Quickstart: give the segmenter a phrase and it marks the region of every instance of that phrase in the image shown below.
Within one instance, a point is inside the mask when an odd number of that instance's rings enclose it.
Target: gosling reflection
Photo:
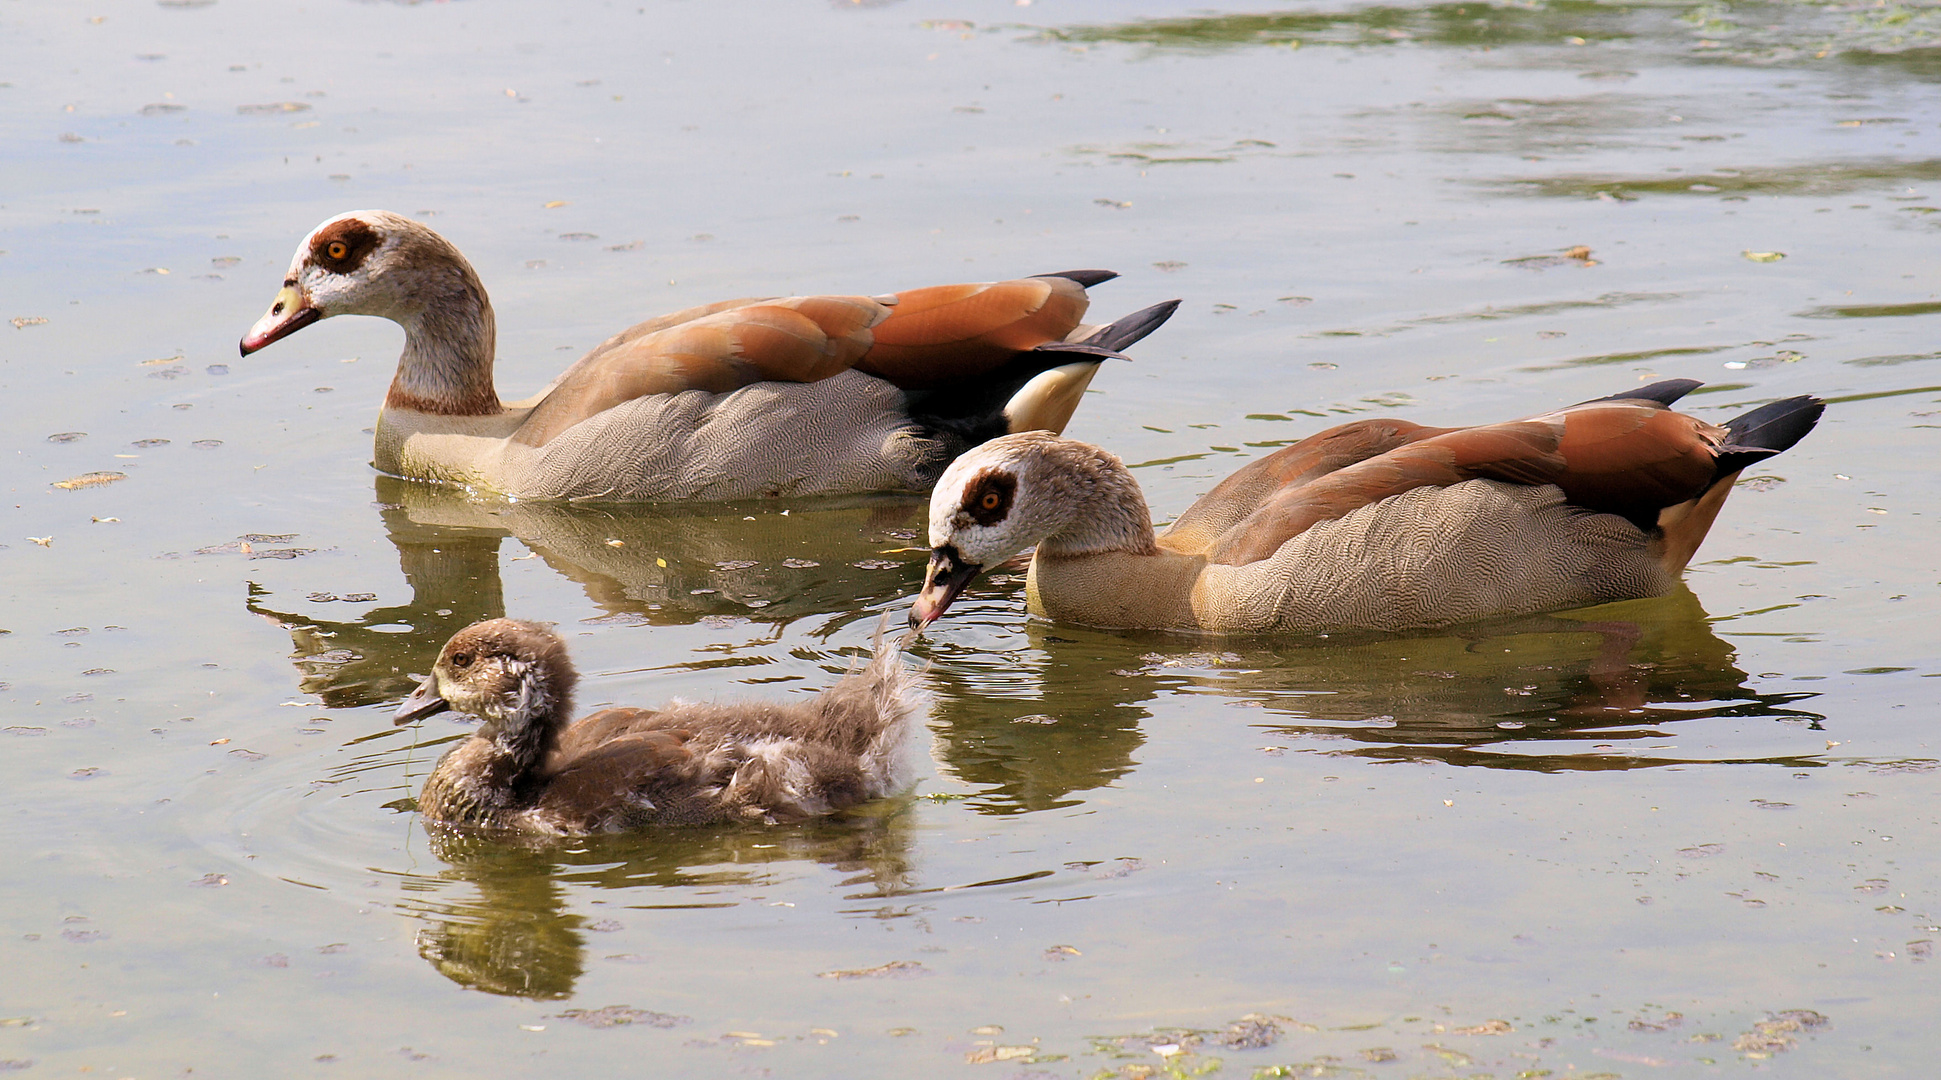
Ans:
[[[799,618],[825,616],[838,622],[899,597],[920,581],[923,551],[909,552],[923,505],[921,498],[890,496],[738,507],[729,504],[613,507],[477,501],[451,488],[383,477],[377,480],[377,506],[413,597],[408,603],[355,610],[361,597],[321,583],[309,608],[278,602],[252,583],[246,607],[290,629],[303,690],[340,709],[396,701],[416,686],[409,673],[423,670],[425,641],[440,641],[473,622],[504,615],[500,543],[511,535],[558,573],[578,583],[609,619],[654,624],[692,623],[711,618],[739,618],[780,627]]]
[[[428,923],[417,935],[418,952],[454,984],[492,994],[550,1000],[569,998],[588,963],[588,945],[625,921],[638,929],[652,922],[679,934],[681,911],[761,902],[751,894],[799,872],[802,863],[822,864],[841,876],[831,884],[852,900],[859,885],[864,897],[899,895],[909,889],[912,876],[908,801],[889,801],[837,818],[783,830],[745,827],[667,830],[648,835],[594,837],[573,842],[431,834],[432,851],[447,867],[435,876],[403,874],[401,908]],[[594,890],[618,890],[615,904],[591,907],[592,915],[571,910],[572,899],[595,900]],[[652,955],[605,954],[599,958],[652,965]],[[615,948],[640,947],[637,932]],[[657,902],[650,890],[663,890],[666,902]],[[469,888],[472,896],[451,896]]]

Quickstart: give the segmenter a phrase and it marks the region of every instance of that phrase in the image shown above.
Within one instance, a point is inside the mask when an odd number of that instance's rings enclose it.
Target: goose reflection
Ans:
[[[432,853],[447,865],[436,874],[400,873],[401,910],[424,921],[415,941],[420,955],[454,984],[488,993],[544,1000],[567,999],[586,970],[590,944],[626,923],[665,926],[668,934],[682,933],[681,912],[759,902],[759,891],[802,871],[802,864],[821,864],[842,875],[835,887],[877,897],[906,892],[912,873],[908,800],[887,800],[833,819],[782,829],[751,828],[683,829],[587,838],[571,842],[432,835]],[[652,966],[651,946],[647,955],[612,953],[594,958]],[[612,891],[612,903],[588,908],[601,891]],[[621,947],[641,948],[637,932]]]
[[[923,551],[910,551],[924,501],[918,496],[870,496],[741,507],[731,504],[624,506],[479,501],[449,487],[379,477],[376,503],[413,595],[409,603],[375,607],[338,620],[317,609],[298,611],[251,584],[247,608],[290,629],[303,691],[321,696],[330,707],[352,707],[398,700],[416,685],[409,673],[423,668],[425,641],[440,641],[472,622],[506,615],[501,578],[501,542],[510,535],[557,573],[579,584],[608,621],[668,625],[732,618],[781,627],[800,618],[825,616],[838,623],[907,594],[921,580]],[[343,600],[320,581],[311,597]]]
[[[1683,586],[1668,596],[1412,635],[1344,634],[1301,637],[1233,637],[1092,631],[1032,620],[1024,623],[1025,648],[1004,648],[1002,638],[957,646],[990,634],[982,620],[965,634],[940,634],[930,647],[940,763],[948,774],[982,788],[969,804],[984,813],[1006,814],[1071,805],[1077,792],[1108,785],[1135,767],[1151,700],[1166,694],[1207,699],[1287,748],[1388,761],[1431,761],[1537,771],[1606,770],[1670,766],[1701,759],[1667,754],[1653,744],[1676,736],[1669,728],[1711,718],[1757,718],[1818,728],[1825,717],[1797,706],[1815,695],[1758,690],[1694,594]],[[1817,767],[1818,758],[1757,758],[1798,767]],[[990,597],[989,611],[1017,601]]]
[[[1699,759],[1661,755],[1662,746],[1619,750],[1621,745],[1674,738],[1664,727],[1712,718],[1755,717],[1819,728],[1824,716],[1795,707],[1812,693],[1773,693],[1755,689],[1693,592],[1682,586],[1667,596],[1606,605],[1568,614],[1513,619],[1470,628],[1468,632],[1280,647],[1241,656],[1248,673],[1219,680],[1232,705],[1297,718],[1259,722],[1264,731],[1285,737],[1361,744],[1337,752],[1380,761],[1424,760],[1536,771],[1617,770],[1680,764]],[[1798,765],[1811,759],[1761,759]]]

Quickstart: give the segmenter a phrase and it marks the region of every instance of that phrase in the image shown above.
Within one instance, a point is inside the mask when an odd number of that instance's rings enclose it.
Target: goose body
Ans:
[[[450,708],[483,718],[484,725],[440,759],[421,791],[418,809],[429,823],[452,829],[581,836],[666,824],[798,821],[891,794],[909,782],[906,749],[924,702],[913,677],[879,629],[873,661],[812,699],[796,702],[673,702],[659,709],[608,708],[571,722],[576,674],[560,638],[542,625],[496,618],[458,631],[443,648],[431,674],[396,710],[400,725]]]
[[[1164,323],[1177,302],[1153,306],[1105,327],[1082,326],[1089,286],[1117,276],[1108,271],[1075,271],[995,283],[931,287],[882,296],[821,296],[731,300],[688,309],[635,325],[601,343],[529,400],[502,403],[493,382],[496,324],[484,286],[457,248],[430,228],[395,213],[371,209],[342,214],[319,225],[300,244],[276,301],[240,342],[244,356],[333,314],[389,317],[405,328],[405,344],[377,426],[374,459],[380,471],[530,499],[701,500],[928,489],[950,460],[969,446],[1009,431],[1062,430],[1101,362]]]
[[[1697,382],[1672,380],[1533,417],[1477,427],[1436,429],[1390,418],[1339,425],[1253,462],[1224,480],[1157,536],[1140,488],[1119,459],[1101,449],[1046,433],[1020,433],[990,441],[954,461],[931,495],[929,571],[910,620],[920,627],[939,617],[976,574],[1036,544],[1027,587],[1031,609],[1054,619],[1104,627],[1254,632],[1421,628],[1657,595],[1669,591],[1711,526],[1741,468],[1789,448],[1814,427],[1824,406],[1811,396],[1779,400],[1715,426],[1670,409]]]

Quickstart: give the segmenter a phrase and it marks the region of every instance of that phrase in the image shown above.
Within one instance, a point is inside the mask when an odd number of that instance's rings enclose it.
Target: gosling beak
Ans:
[[[983,570],[982,566],[963,562],[954,547],[946,545],[934,549],[927,567],[925,583],[913,606],[909,621],[912,628],[920,631],[941,616],[969,583]]]
[[[394,725],[403,725],[435,714],[450,709],[450,705],[442,696],[437,685],[437,678],[435,674],[425,678],[413,693],[400,704],[394,714]]]
[[[253,325],[240,342],[240,354],[246,356],[321,319],[322,314],[317,308],[310,306],[297,286],[293,282],[284,284],[267,313]]]

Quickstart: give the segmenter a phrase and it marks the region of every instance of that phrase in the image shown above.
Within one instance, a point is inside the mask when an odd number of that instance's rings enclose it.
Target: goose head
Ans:
[[[431,673],[397,709],[393,719],[400,725],[450,709],[482,718],[508,740],[522,744],[541,729],[562,727],[571,713],[571,697],[578,678],[562,640],[546,626],[504,618],[477,623],[458,632],[446,643]]]
[[[408,324],[444,294],[463,289],[465,277],[477,280],[454,247],[431,229],[398,214],[378,209],[339,214],[314,228],[299,245],[280,290],[270,308],[242,340],[240,348],[245,356],[324,318],[344,314],[373,315]]]
[[[367,315],[390,319],[405,329],[406,341],[387,405],[452,415],[487,415],[501,407],[490,382],[497,326],[481,279],[455,246],[431,229],[402,215],[382,210],[360,210],[334,216],[311,231],[299,245],[271,307],[241,340],[240,351],[245,357],[322,319],[340,315]]]
[[[1042,556],[1075,556],[1116,550],[1148,555],[1154,551],[1152,525],[1143,495],[1120,459],[1095,446],[1040,431],[1011,434],[987,442],[959,457],[947,468],[932,492],[928,535],[932,549],[925,580],[909,620],[919,630],[938,618],[976,576],[1035,545]]]

